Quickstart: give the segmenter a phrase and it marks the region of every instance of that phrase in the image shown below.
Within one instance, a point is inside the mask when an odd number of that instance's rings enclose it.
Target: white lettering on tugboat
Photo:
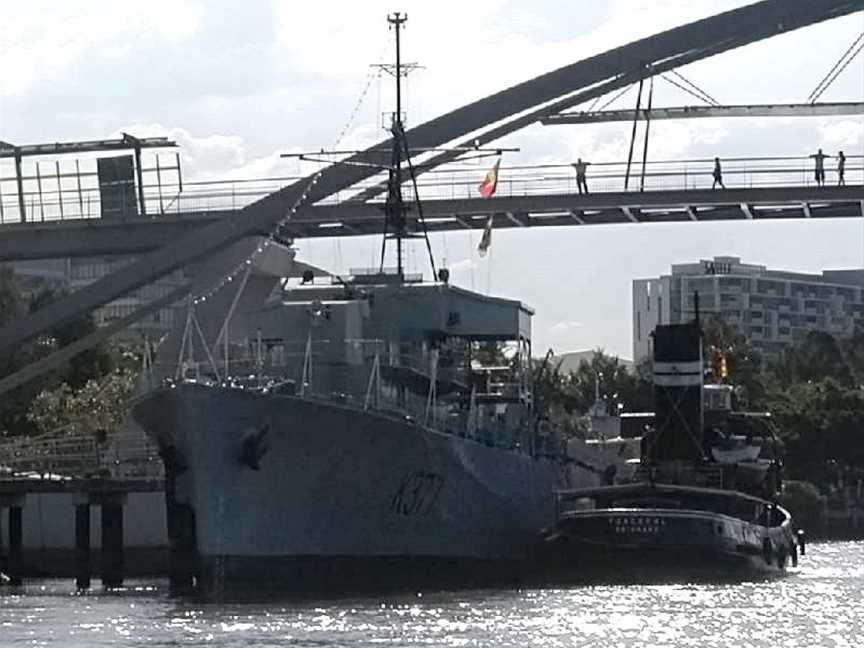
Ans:
[[[663,518],[651,516],[616,516],[608,518],[610,524],[614,529],[615,533],[624,534],[657,534],[667,523]]]

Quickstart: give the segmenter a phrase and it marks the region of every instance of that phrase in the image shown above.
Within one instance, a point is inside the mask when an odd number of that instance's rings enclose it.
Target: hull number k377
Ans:
[[[403,480],[390,502],[389,511],[398,515],[411,516],[421,516],[429,514],[438,498],[444,483],[444,478],[436,473],[421,470],[409,473]]]

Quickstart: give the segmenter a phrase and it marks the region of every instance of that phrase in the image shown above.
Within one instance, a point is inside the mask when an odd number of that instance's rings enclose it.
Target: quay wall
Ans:
[[[23,550],[24,571],[26,576],[65,576],[74,574],[75,516],[75,505],[81,501],[81,496],[74,493],[26,493],[22,502]],[[168,573],[168,547],[164,492],[152,492],[134,492],[126,495],[123,507],[124,573],[129,576],[159,575]],[[91,557],[94,574],[100,574],[101,524],[101,508],[93,504],[90,515],[90,533]],[[0,564],[8,553],[9,541],[8,518],[4,509],[0,523]]]

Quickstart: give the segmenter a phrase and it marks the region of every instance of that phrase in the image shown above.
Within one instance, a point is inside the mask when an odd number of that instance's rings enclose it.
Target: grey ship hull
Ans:
[[[415,581],[431,582],[452,572],[467,580],[492,574],[502,577],[528,560],[538,532],[554,520],[553,490],[562,486],[563,469],[560,462],[493,447],[452,435],[425,430],[407,419],[332,403],[190,384],[153,391],[137,403],[132,414],[161,445],[170,459],[174,499],[192,509],[199,575],[205,582],[255,580],[257,585],[306,590],[392,584],[394,574],[411,585]],[[244,460],[244,440],[265,430],[257,470]],[[570,486],[589,485],[595,476],[582,470]]]

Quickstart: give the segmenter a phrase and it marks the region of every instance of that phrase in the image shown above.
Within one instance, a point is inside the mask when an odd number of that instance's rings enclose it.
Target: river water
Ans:
[[[130,582],[125,591],[106,593],[96,588],[89,594],[75,595],[70,580],[37,581],[16,592],[0,587],[0,647],[194,646],[249,647],[291,646],[324,648],[340,646],[444,646],[537,647],[579,646],[654,647],[658,646],[803,648],[814,647],[861,648],[864,644],[864,542],[811,544],[798,569],[781,579],[733,584],[634,585],[422,593],[329,601],[203,602],[168,596],[164,580]]]

